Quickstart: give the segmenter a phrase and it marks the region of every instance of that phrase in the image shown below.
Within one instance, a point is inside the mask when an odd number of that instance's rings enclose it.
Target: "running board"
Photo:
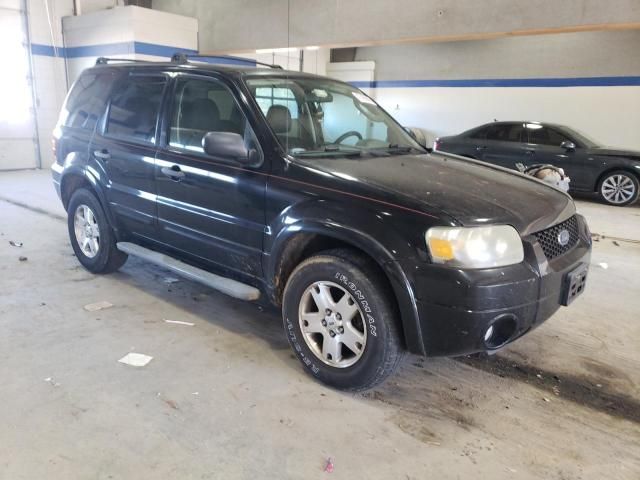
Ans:
[[[220,276],[190,265],[167,255],[145,248],[133,243],[127,242],[118,242],[116,245],[119,250],[123,252],[143,259],[151,263],[164,267],[185,278],[199,282],[230,296],[240,299],[250,301],[257,300],[260,296],[260,291],[256,288],[238,281]]]

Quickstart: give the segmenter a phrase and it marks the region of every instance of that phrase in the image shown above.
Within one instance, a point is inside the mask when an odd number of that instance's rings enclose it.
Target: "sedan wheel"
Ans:
[[[638,180],[630,174],[621,171],[614,172],[605,177],[601,182],[599,190],[601,196],[604,201],[612,205],[623,206],[634,202],[638,196]]]

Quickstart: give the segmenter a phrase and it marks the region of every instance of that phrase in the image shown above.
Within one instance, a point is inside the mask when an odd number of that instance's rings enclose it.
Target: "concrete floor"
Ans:
[[[289,350],[278,315],[232,299],[189,281],[166,284],[167,272],[131,258],[118,274],[95,277],[84,270],[72,255],[61,208],[49,182],[48,172],[0,173],[0,389],[4,406],[0,412],[0,479],[195,479],[220,478],[453,479],[470,477],[498,479],[640,479],[640,217],[640,207],[612,208],[582,199],[578,209],[587,215],[593,231],[606,236],[595,243],[588,292],[569,308],[563,309],[544,325],[494,356],[445,359],[408,358],[398,374],[372,393],[353,395],[330,390],[307,377]],[[131,350],[155,357],[146,367],[132,368],[117,361]],[[83,305],[104,300],[115,306],[96,312],[85,312]],[[193,327],[164,323],[165,318],[195,323]],[[334,461],[334,473],[323,472],[328,456]],[[21,249],[9,245],[9,240],[25,242]]]

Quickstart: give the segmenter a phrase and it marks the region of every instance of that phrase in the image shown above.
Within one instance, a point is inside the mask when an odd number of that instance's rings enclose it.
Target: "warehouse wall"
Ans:
[[[570,29],[626,28],[640,25],[640,2],[636,0],[563,0],[434,0],[299,0],[152,0],[152,8],[195,17],[208,27],[200,31],[200,48],[205,51],[236,51],[293,46],[353,46],[396,42],[445,40],[538,33]]]
[[[502,120],[522,119],[563,123],[582,131],[603,144],[640,150],[640,30],[615,32],[590,32],[509,38],[478,41],[371,47],[357,48],[356,61],[375,61],[375,82],[355,82],[359,87],[370,88],[370,92],[385,108],[405,125],[421,127],[436,136],[458,133],[474,126],[497,119]]]

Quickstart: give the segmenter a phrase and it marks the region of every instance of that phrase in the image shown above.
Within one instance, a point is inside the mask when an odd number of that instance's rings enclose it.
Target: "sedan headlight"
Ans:
[[[517,231],[509,225],[497,225],[499,226],[473,227],[432,227],[426,233],[426,242],[433,262],[455,267],[476,269],[505,266],[520,263],[524,258],[524,253],[522,241]]]

